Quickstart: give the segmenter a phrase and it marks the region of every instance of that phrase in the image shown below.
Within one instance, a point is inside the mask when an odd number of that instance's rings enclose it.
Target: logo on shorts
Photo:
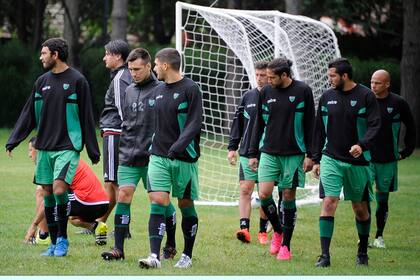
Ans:
[[[179,97],[179,93],[174,93],[173,95],[173,99],[177,99]]]
[[[295,100],[295,96],[289,96],[289,100],[290,102],[294,102]]]
[[[351,100],[350,103],[350,104],[353,108],[357,103],[357,101],[355,100]]]
[[[393,108],[391,107],[387,107],[387,109],[388,113],[392,113],[393,112]]]
[[[63,84],[63,89],[66,90],[68,89],[70,85],[66,83]]]

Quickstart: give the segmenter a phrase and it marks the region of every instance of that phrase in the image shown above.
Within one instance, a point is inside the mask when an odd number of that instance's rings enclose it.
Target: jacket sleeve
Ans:
[[[319,101],[317,113],[315,120],[312,139],[312,160],[316,163],[314,164],[319,164],[322,156],[322,151],[325,144],[326,138],[326,129],[325,125],[323,121],[323,117],[327,115],[329,113],[325,110],[323,110],[322,101],[322,96]]]
[[[262,115],[262,99],[264,94],[263,90],[259,95],[256,106],[257,110],[256,114],[256,118],[254,124],[252,128],[252,132],[250,133],[251,137],[250,142],[250,146],[248,152],[249,158],[257,158],[259,151],[259,143],[263,133],[265,125]]]
[[[365,135],[358,142],[363,151],[370,150],[374,139],[380,129],[381,123],[381,119],[379,106],[373,93],[369,92],[366,96],[366,111],[367,129]]]
[[[310,89],[309,85],[305,91],[305,101],[304,124],[304,133],[305,141],[306,153],[309,158],[312,158],[312,139],[313,135],[315,111],[314,104],[313,94],[311,88]]]
[[[185,125],[179,136],[177,140],[173,143],[168,152],[168,158],[174,158],[176,154],[180,154],[184,152],[188,146],[197,135],[201,132],[202,122],[203,109],[202,100],[202,95],[198,85],[194,85],[196,86],[191,87],[187,94],[188,109],[187,114]]]
[[[36,119],[34,110],[35,92],[36,87],[35,84],[31,94],[23,108],[19,117],[10,135],[6,145],[6,150],[12,151],[16,147],[27,137],[36,126]]]
[[[406,127],[404,139],[404,149],[400,151],[400,154],[402,158],[406,158],[412,154],[415,148],[416,140],[416,129],[414,119],[412,113],[408,104],[405,100],[402,100],[401,113],[401,120],[405,126]]]
[[[92,101],[89,86],[87,81],[83,78],[78,80],[77,86],[77,90],[80,94],[80,98],[78,99],[80,111],[79,112],[79,116],[81,128],[82,129],[83,141],[85,143],[88,155],[93,164],[99,162],[100,157],[100,153],[97,141],[92,106]]]
[[[241,139],[243,134],[244,111],[244,101],[242,97],[240,105],[238,105],[237,109],[234,116],[231,127],[229,140],[228,149],[230,151],[236,151],[238,148]]]

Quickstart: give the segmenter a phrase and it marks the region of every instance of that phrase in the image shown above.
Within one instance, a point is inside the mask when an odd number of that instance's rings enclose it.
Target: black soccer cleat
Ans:
[[[109,251],[103,252],[101,255],[103,259],[108,261],[117,260],[124,260],[124,253],[120,250],[116,248],[113,248]]]
[[[358,253],[356,259],[356,265],[359,266],[368,266],[368,258],[369,260],[367,253]]]
[[[174,258],[177,253],[177,251],[174,247],[166,246],[162,249],[162,252],[160,258],[161,259],[174,259]]]
[[[330,256],[325,254],[321,254],[323,255],[320,255],[315,265],[317,267],[330,267]]]

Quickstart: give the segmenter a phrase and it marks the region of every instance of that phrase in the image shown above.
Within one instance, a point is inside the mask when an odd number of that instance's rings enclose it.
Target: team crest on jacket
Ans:
[[[63,84],[63,89],[66,90],[68,89],[70,85],[66,83]]]
[[[153,107],[155,103],[155,100],[153,99],[149,99],[148,102],[150,107]]]
[[[387,109],[388,113],[392,113],[393,109],[392,107],[387,107]]]
[[[357,101],[355,100],[351,100],[350,103],[353,108],[357,103]]]
[[[173,95],[173,99],[177,99],[179,95],[179,93],[174,93]]]
[[[290,102],[294,102],[295,100],[295,96],[289,96],[289,100]]]

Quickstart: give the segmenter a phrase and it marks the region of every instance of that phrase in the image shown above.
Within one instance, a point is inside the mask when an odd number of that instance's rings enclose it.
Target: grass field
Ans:
[[[144,190],[139,186],[133,204],[131,230],[133,239],[126,241],[126,259],[122,262],[104,262],[100,257],[101,252],[113,245],[113,239],[109,239],[109,245],[102,247],[95,246],[92,236],[79,235],[75,233],[78,229],[69,225],[70,252],[66,258],[41,258],[39,255],[46,247],[26,245],[22,243],[27,227],[33,218],[34,206],[33,165],[27,156],[27,143],[26,141],[13,152],[13,158],[8,158],[4,152],[0,159],[0,180],[1,184],[0,207],[0,275],[166,275],[420,275],[420,209],[419,205],[420,159],[420,151],[416,151],[415,155],[400,163],[400,190],[390,196],[390,213],[385,235],[387,249],[383,250],[375,249],[369,250],[369,268],[355,268],[355,260],[357,235],[350,203],[344,202],[340,204],[336,216],[335,229],[331,247],[332,267],[327,269],[315,269],[314,263],[320,251],[318,225],[319,205],[312,205],[299,208],[297,224],[292,242],[293,259],[289,262],[279,262],[269,255],[268,248],[257,244],[256,237],[258,222],[258,213],[254,209],[251,223],[253,240],[251,244],[242,244],[233,237],[238,225],[238,212],[236,207],[197,206],[200,221],[192,269],[180,271],[173,268],[175,261],[163,262],[161,270],[140,270],[137,265],[137,259],[148,255],[149,249],[147,230],[149,207]],[[9,130],[0,130],[0,143],[3,148],[9,134]],[[179,252],[182,247],[182,233],[178,224],[177,237]],[[101,165],[93,167],[100,177]],[[113,229],[113,215],[107,224]],[[373,222],[372,229],[376,228]],[[84,153],[83,158],[88,159]]]

